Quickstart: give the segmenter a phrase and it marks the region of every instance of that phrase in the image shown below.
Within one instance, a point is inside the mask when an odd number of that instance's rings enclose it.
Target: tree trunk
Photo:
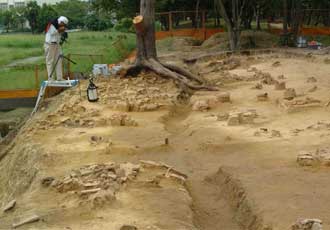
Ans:
[[[284,0],[283,3],[284,14],[283,29],[284,34],[287,34],[288,32],[288,0]]]
[[[135,65],[127,69],[124,74],[125,76],[139,73],[143,69],[150,70],[161,76],[175,80],[184,91],[187,87],[194,90],[217,90],[216,88],[207,86],[205,85],[205,81],[199,77],[194,75],[188,71],[177,66],[172,65],[164,63],[160,63],[157,57],[156,45],[155,26],[155,0],[141,0],[140,16],[136,17],[133,22],[136,28],[137,42],[137,56]]]
[[[140,31],[137,30],[137,49],[138,49],[136,62],[138,66],[141,63],[146,59],[157,59],[156,43],[155,34],[155,28],[154,24],[155,20],[155,0],[141,0],[141,6],[140,13],[142,17],[143,15],[143,29],[144,30]]]
[[[256,18],[257,30],[260,31],[261,29],[261,23],[260,20],[261,22],[260,17],[261,10],[259,5],[257,5],[255,10],[256,12]]]
[[[292,30],[293,30],[294,41],[296,41],[298,36],[300,32],[300,28],[302,24],[303,15],[302,14],[302,4],[301,0],[296,0],[295,10],[294,14]]]
[[[222,0],[218,0],[220,9],[220,12],[226,23],[226,24],[228,31],[228,36],[231,50],[234,51],[238,50],[240,45],[240,16],[237,10],[238,8],[238,2],[237,0],[233,0],[232,3],[232,14],[233,20],[231,21],[229,17],[223,2]]]
[[[199,12],[200,0],[197,0],[196,4],[195,17],[196,24],[196,28],[199,28]]]

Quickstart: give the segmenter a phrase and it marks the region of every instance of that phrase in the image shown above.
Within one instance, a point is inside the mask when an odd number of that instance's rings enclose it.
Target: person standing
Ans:
[[[50,21],[47,26],[46,29],[45,43],[44,48],[45,50],[46,64],[48,76],[48,81],[54,80],[54,73],[51,77],[51,75],[55,67],[57,80],[59,81],[63,80],[63,73],[62,60],[63,59],[59,58],[61,54],[62,56],[61,46],[60,41],[61,43],[61,38],[62,34],[64,34],[66,30],[66,28],[69,22],[68,18],[62,16],[58,18]]]

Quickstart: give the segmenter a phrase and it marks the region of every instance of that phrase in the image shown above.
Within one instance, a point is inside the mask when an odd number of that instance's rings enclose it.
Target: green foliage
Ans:
[[[43,4],[37,18],[38,23],[37,24],[37,31],[40,33],[44,31],[48,23],[53,19],[58,17],[58,14],[52,6],[45,4]]]
[[[131,18],[122,18],[114,27],[114,28],[116,31],[125,32],[131,32],[135,31],[133,29],[133,23]]]
[[[40,10],[40,6],[34,1],[32,1],[28,3],[25,9],[25,16],[28,21],[31,28],[32,33],[36,32],[37,28],[38,21],[38,17]]]
[[[84,22],[85,17],[88,13],[88,8],[89,6],[87,2],[85,2],[78,0],[68,0],[57,3],[54,7],[55,11],[59,14],[57,15],[63,15],[67,16],[70,21],[70,25],[69,23],[70,28],[81,28],[85,26],[85,20]]]
[[[155,30],[157,31],[161,31],[162,27],[161,22],[160,21],[156,21],[155,24]]]
[[[11,26],[14,20],[13,17],[14,19],[14,12],[11,10],[7,10],[3,12],[2,17],[2,21],[5,28],[6,28],[6,32],[8,33]]]
[[[127,18],[133,18],[138,10],[139,12],[140,0],[91,0],[92,6],[95,11],[110,14],[114,13],[116,15],[117,19]]]
[[[110,22],[99,16],[95,14],[91,14],[86,17],[86,27],[88,30],[95,31],[102,31],[108,29],[110,26],[111,28]]]

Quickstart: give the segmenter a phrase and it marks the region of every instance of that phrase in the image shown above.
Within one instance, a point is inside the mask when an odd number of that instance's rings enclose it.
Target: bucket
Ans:
[[[307,46],[307,39],[301,36],[299,38],[298,36],[297,43],[297,47],[300,48],[306,48]]]
[[[96,76],[102,75],[105,76],[109,76],[110,74],[109,69],[107,64],[94,64],[93,67],[93,75]]]

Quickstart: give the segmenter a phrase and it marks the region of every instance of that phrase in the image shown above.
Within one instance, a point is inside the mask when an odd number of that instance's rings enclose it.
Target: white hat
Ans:
[[[67,25],[69,22],[68,18],[63,16],[62,16],[58,18],[58,23],[60,23],[58,24],[63,23]]]

